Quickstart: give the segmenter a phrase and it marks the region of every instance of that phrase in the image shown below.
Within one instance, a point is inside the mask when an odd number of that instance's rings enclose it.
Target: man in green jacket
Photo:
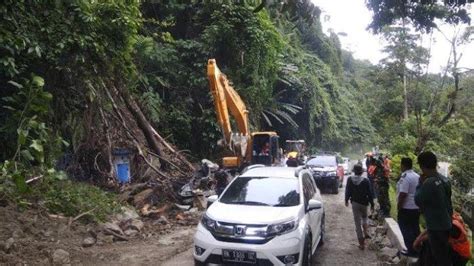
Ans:
[[[415,201],[425,218],[428,234],[428,238],[434,260],[437,265],[451,265],[450,247],[448,241],[449,234],[452,226],[451,217],[453,212],[451,198],[451,186],[449,180],[437,172],[437,157],[431,152],[424,152],[418,155],[418,163],[422,172],[420,179],[420,183],[417,188],[415,195]]]

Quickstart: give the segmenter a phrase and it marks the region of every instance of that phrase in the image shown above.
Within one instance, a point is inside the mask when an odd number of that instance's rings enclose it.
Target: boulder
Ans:
[[[154,194],[154,190],[150,188],[148,188],[135,195],[133,198],[133,205],[138,208],[142,208],[147,202],[148,204],[148,199]]]
[[[387,247],[383,247],[379,252],[377,255],[381,261],[389,261],[394,257],[397,255],[398,251],[397,249]]]
[[[130,226],[129,224],[128,229],[133,229],[139,231],[143,230],[144,224],[141,220],[135,219],[134,219],[130,222]]]
[[[107,231],[111,231],[121,235],[123,235],[123,233],[122,229],[119,227],[120,226],[114,223],[108,222],[103,225],[103,226],[105,230],[105,233],[107,233]]]
[[[375,230],[376,235],[377,234],[381,234],[380,235],[382,234],[386,234],[387,230],[388,229],[383,226],[377,226]]]
[[[134,229],[128,229],[124,231],[124,234],[127,236],[133,236],[137,234],[138,233],[140,232]]]
[[[70,253],[62,249],[58,249],[54,251],[52,256],[53,264],[54,265],[61,265],[70,264]]]
[[[85,247],[89,247],[93,246],[96,242],[96,239],[92,237],[88,237],[84,239],[82,243],[82,246]]]
[[[195,195],[193,205],[199,210],[205,210],[207,207],[207,200],[205,196],[201,193]]]
[[[9,238],[8,241],[7,239],[3,245],[3,249],[5,252],[6,253],[10,253],[10,252],[14,247],[15,246],[15,242],[14,238]]]
[[[133,209],[131,208],[125,207],[121,207],[121,213],[116,214],[115,217],[116,220],[120,221],[132,219],[138,219],[139,217],[138,213]]]

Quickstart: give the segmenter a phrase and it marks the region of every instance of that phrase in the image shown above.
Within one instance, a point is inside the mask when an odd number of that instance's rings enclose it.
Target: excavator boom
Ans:
[[[218,121],[223,131],[225,142],[228,146],[231,140],[232,129],[228,110],[230,110],[237,124],[239,133],[240,133],[244,136],[249,136],[248,115],[248,111],[244,103],[240,97],[230,84],[228,79],[226,77],[219,69],[216,63],[215,59],[209,59],[207,67],[208,78],[210,83],[210,87],[214,100]]]
[[[278,146],[278,135],[274,132],[255,132],[251,134],[248,121],[248,111],[242,99],[230,84],[230,82],[217,66],[215,59],[208,59],[207,73],[212,94],[214,101],[216,113],[219,125],[221,126],[224,137],[224,143],[230,150],[234,152],[234,156],[222,157],[222,163],[224,167],[237,168],[246,163],[263,163],[270,166],[279,157],[276,153]],[[230,114],[234,118],[238,129],[237,133],[232,131],[232,125],[230,119]]]

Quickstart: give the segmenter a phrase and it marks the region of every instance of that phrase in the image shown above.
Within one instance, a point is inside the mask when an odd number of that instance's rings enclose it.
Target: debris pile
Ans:
[[[406,265],[406,262],[402,262],[400,259],[400,255],[397,249],[393,246],[391,242],[387,236],[387,228],[382,225],[379,225],[375,227],[374,233],[372,238],[369,242],[368,247],[369,250],[377,251],[377,256],[382,265]]]

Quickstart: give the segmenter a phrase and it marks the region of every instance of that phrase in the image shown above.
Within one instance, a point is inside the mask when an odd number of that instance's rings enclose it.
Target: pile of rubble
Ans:
[[[386,226],[382,225],[379,225],[375,227],[373,236],[368,245],[368,249],[372,250],[377,252],[377,257],[380,263],[379,265],[413,265],[416,261],[407,257],[401,256],[399,250],[393,244],[390,239],[388,235],[388,230]]]

